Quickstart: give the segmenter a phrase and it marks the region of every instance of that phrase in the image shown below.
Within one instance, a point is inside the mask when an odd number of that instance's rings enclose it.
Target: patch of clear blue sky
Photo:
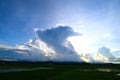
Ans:
[[[118,0],[0,0],[0,43],[3,43],[13,45],[18,43],[22,43],[26,42],[29,38],[33,38],[35,36],[33,30],[33,28],[37,27],[40,28],[45,28],[52,27],[59,23],[67,25],[67,24],[71,24],[80,20],[81,20],[85,21],[87,26],[85,30],[85,34],[87,33],[91,35],[98,34],[95,36],[101,36],[100,30],[102,32],[105,28],[105,32],[112,33],[117,38],[111,42],[119,41],[119,36],[120,32],[117,30],[120,29],[119,25],[120,17],[120,10],[119,12],[120,7],[120,5],[119,7],[120,1]]]
[[[10,44],[13,44],[25,42],[27,39],[33,37],[34,33],[33,35],[33,28],[36,27],[44,27],[51,24],[53,21],[51,20],[54,20],[54,11],[55,13],[53,5],[51,2],[52,1],[46,0],[0,0],[0,41],[3,42]]]

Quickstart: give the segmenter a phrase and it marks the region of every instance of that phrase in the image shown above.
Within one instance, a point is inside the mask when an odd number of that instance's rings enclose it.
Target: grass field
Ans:
[[[0,65],[0,80],[120,80],[120,65],[106,64],[93,64],[95,65],[87,64],[66,64],[50,63],[7,63],[1,62]]]

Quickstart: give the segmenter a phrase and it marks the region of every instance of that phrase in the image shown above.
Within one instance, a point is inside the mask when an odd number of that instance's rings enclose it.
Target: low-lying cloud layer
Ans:
[[[120,56],[117,55],[120,55],[120,51],[117,51],[111,52],[110,49],[109,49],[105,47],[100,48],[96,53],[90,53],[86,55],[83,55],[82,52],[80,56],[76,51],[75,51],[73,46],[70,41],[67,40],[68,37],[75,36],[82,36],[82,35],[74,31],[71,27],[67,26],[57,26],[59,27],[49,28],[51,29],[41,30],[37,29],[36,32],[38,36],[36,38],[29,40],[26,44],[18,45],[14,48],[6,47],[1,47],[0,50],[0,60],[11,60],[18,61],[16,60],[25,61],[74,61],[83,62],[83,61],[92,63],[93,62],[101,62],[106,63],[115,62],[119,62]],[[83,45],[78,45],[81,46]]]

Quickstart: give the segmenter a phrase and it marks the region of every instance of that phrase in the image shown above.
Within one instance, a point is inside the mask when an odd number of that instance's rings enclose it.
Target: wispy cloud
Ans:
[[[108,39],[112,38],[112,34],[110,33],[106,33],[105,35],[104,33],[104,38]]]

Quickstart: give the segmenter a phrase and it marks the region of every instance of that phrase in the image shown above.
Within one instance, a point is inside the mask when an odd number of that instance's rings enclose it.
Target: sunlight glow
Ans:
[[[75,36],[73,37],[69,37],[68,40],[69,41],[71,42],[76,51],[76,52],[80,54],[81,53],[87,53],[91,52],[91,44],[94,43],[94,40],[91,39],[87,37],[83,36]]]

